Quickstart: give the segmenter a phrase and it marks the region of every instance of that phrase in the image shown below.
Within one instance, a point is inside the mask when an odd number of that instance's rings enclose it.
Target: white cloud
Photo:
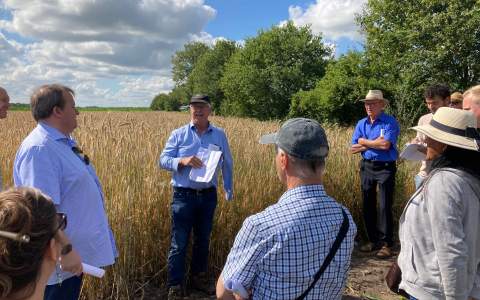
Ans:
[[[305,9],[298,6],[289,6],[289,19],[293,21],[295,25],[299,26],[310,25],[314,33],[322,33],[326,39],[336,40],[343,37],[358,41],[361,40],[361,36],[355,23],[354,19],[356,13],[360,13],[363,5],[366,3],[366,0],[316,0],[316,2],[310,5]]]
[[[9,10],[12,16],[11,20],[0,20],[0,29],[10,34],[5,36],[0,33],[0,64],[3,68],[0,79],[11,95],[12,101],[27,101],[33,87],[46,83],[59,82],[78,89],[77,96],[80,105],[148,105],[153,97],[160,92],[168,92],[173,86],[170,73],[171,65],[171,56],[188,41],[197,40],[214,43],[216,39],[204,31],[204,26],[217,14],[214,9],[204,4],[202,0],[51,0],[3,0],[3,8]]]

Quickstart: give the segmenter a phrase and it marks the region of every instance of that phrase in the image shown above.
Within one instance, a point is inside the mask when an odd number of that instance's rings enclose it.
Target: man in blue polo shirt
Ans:
[[[189,174],[193,168],[201,168],[203,164],[201,159],[197,155],[200,148],[218,150],[222,152],[219,164],[222,170],[223,184],[226,199],[230,201],[233,197],[233,162],[225,132],[220,128],[212,125],[208,119],[211,111],[210,98],[205,95],[194,95],[190,101],[190,110],[191,122],[177,129],[172,132],[160,157],[160,167],[172,172],[173,198],[171,209],[172,222],[170,251],[168,257],[168,272],[169,300],[183,299],[184,290],[185,260],[190,233],[193,228],[193,246],[191,263],[192,287],[207,294],[215,294],[215,286],[209,283],[207,272],[207,261],[209,249],[209,243],[215,209],[217,204],[217,171],[209,182],[199,182],[191,180]]]
[[[363,101],[368,116],[360,120],[357,124],[353,133],[351,150],[352,154],[361,153],[362,158],[360,168],[360,174],[363,204],[363,215],[369,241],[359,249],[367,252],[378,250],[377,257],[382,258],[390,257],[393,244],[393,229],[392,208],[395,182],[396,164],[398,153],[396,145],[400,130],[399,125],[395,118],[384,113],[383,111],[388,101],[380,90],[370,90]],[[380,218],[377,222],[377,184],[380,195]]]

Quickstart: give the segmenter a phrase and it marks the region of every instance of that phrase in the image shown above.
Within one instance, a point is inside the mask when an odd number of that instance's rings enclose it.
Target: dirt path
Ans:
[[[369,254],[365,254],[355,251],[352,257],[351,270],[350,270],[345,292],[348,296],[354,296],[359,298],[343,298],[346,299],[367,299],[371,300],[375,299],[388,300],[396,300],[401,299],[401,297],[389,291],[384,281],[384,278],[391,264],[396,258],[396,256],[389,259],[379,259]]]
[[[358,300],[362,299],[369,300],[398,300],[402,298],[389,291],[384,282],[384,277],[388,269],[395,258],[385,259],[377,259],[371,254],[365,254],[355,251],[352,257],[351,269],[349,275],[345,291],[345,295],[341,300]],[[144,294],[134,299],[154,300],[167,299],[166,290],[157,288],[149,288]],[[208,298],[201,294],[191,293],[189,297],[183,298],[186,300],[208,300],[215,299],[215,297]]]

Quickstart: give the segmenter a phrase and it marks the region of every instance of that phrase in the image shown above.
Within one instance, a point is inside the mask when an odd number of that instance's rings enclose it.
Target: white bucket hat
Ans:
[[[477,122],[475,117],[472,112],[446,107],[442,107],[437,110],[429,124],[420,126],[416,126],[411,128],[435,140],[445,144],[469,150],[480,151],[480,133],[477,127]]]
[[[358,101],[367,102],[365,101],[383,100],[387,105],[389,102],[389,100],[384,98],[383,96],[383,92],[380,90],[369,90],[365,98],[366,99],[361,99]]]

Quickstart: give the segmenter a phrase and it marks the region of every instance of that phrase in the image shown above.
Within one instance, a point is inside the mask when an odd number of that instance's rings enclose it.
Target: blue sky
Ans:
[[[335,46],[337,56],[350,50],[362,50],[362,38],[354,22],[354,14],[360,12],[365,0],[313,0],[309,1],[269,0],[110,0],[91,1],[87,0],[0,0],[0,63],[3,71],[0,75],[0,82],[8,91],[13,102],[27,103],[34,86],[56,82],[68,85],[76,91],[78,106],[147,106],[156,94],[170,91],[173,86],[170,57],[186,43],[192,41],[202,41],[212,45],[219,38],[226,38],[240,42],[249,37],[254,37],[260,29],[268,29],[290,20],[297,26],[310,25],[314,33],[322,33],[325,42]]]

